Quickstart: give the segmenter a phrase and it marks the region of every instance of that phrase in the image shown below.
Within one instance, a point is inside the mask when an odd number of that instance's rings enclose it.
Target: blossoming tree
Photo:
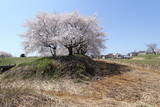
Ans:
[[[80,14],[76,12],[72,12],[70,13],[41,13],[37,15],[35,19],[30,20],[26,22],[25,27],[27,27],[28,28],[26,32],[21,35],[24,39],[23,43],[25,51],[28,53],[33,52],[37,52],[41,54],[50,54],[54,56],[56,55],[56,50],[61,50],[61,54],[62,52],[64,54],[61,48],[66,48],[68,51],[69,55],[78,54],[97,54],[99,53],[101,49],[105,47],[104,45],[105,35],[103,31],[102,33],[102,29],[98,24],[97,20],[95,16],[88,16],[80,15]]]

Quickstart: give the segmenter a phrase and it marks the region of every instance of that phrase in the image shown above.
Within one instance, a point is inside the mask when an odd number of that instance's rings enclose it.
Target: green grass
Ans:
[[[157,60],[159,57],[160,59],[160,55],[158,54],[156,55],[152,54],[148,54],[146,55],[140,55],[135,57],[140,58],[144,58],[145,60],[150,59],[151,59],[154,60],[152,59]]]
[[[147,65],[151,66],[156,67],[160,66],[160,55],[148,54],[146,55],[141,55],[134,57],[131,59],[106,59],[112,61],[116,61],[120,62],[133,64],[142,65]]]
[[[20,58],[16,57],[13,57],[9,58],[0,58],[0,65],[5,65],[14,64],[18,65],[22,63],[28,63],[33,61],[39,59],[38,57],[30,57]]]
[[[36,69],[44,70],[48,65],[52,63],[53,59],[52,57],[44,57],[40,58],[28,58],[30,59],[25,58],[25,60],[20,59],[18,63],[19,63],[18,66],[19,67],[26,66],[30,66],[34,65],[38,68]]]

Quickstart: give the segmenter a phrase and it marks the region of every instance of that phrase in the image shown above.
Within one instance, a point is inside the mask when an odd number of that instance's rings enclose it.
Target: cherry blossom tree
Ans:
[[[35,19],[29,20],[28,20],[24,26],[28,28],[26,32],[21,35],[24,39],[23,43],[26,53],[34,52],[36,51],[41,54],[46,54],[50,53],[54,56],[56,55],[56,51],[57,45],[58,44],[57,39],[59,35],[58,34],[58,30],[59,24],[58,26],[59,20],[59,19],[58,15],[54,14],[45,13],[41,13],[37,15]]]
[[[147,52],[150,53],[156,54],[157,44],[151,43],[153,44],[148,44],[147,46],[148,48],[147,47]]]
[[[24,39],[24,49],[25,49],[27,53],[34,52],[36,51],[41,54],[46,55],[47,55],[51,53],[54,57],[56,54],[56,49],[57,49],[61,50],[61,54],[65,54],[67,48],[69,55],[78,54],[96,54],[100,53],[100,50],[105,47],[104,45],[105,35],[103,31],[102,33],[102,28],[99,26],[97,21],[96,16],[86,16],[82,15],[77,12],[72,12],[70,13],[41,13],[37,15],[35,19],[30,20],[24,25],[29,29],[25,33],[21,35]]]
[[[102,28],[98,26],[98,23],[95,16],[85,16],[81,15],[76,12],[74,12],[67,14],[63,14],[62,17],[61,28],[63,28],[60,32],[61,36],[60,39],[60,43],[64,45],[63,46],[67,48],[69,52],[69,55],[71,55],[74,53],[81,54],[85,54],[89,52],[92,53],[99,53],[100,49],[105,47],[103,43],[104,43],[104,39],[105,35],[104,32],[100,31],[102,30]]]

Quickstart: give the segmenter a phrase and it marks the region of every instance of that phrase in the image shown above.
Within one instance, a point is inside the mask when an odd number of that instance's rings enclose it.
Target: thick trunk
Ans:
[[[69,54],[69,55],[73,55],[73,48],[68,48]]]
[[[76,51],[77,53],[75,54],[80,54],[80,49],[77,49]]]

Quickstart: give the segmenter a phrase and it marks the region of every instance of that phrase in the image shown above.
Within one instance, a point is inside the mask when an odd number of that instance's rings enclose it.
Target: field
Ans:
[[[50,58],[11,58],[5,59],[5,64],[17,64],[17,66],[10,71],[0,74],[0,106],[5,107],[20,107],[24,106],[31,107],[160,107],[160,83],[159,72],[155,72],[151,70],[147,71],[144,69],[137,69],[132,67],[133,63],[139,65],[137,64],[146,65],[156,65],[159,60],[159,55],[148,55],[146,56],[139,56],[132,59],[127,59],[123,60],[119,59],[99,60],[94,61],[86,57],[82,56],[62,57],[58,57],[54,59]],[[46,74],[42,79],[40,74],[43,74],[43,71],[53,71],[53,69],[57,70],[63,74],[57,79],[46,79]],[[46,72],[56,78],[55,75],[57,76],[57,72],[54,70],[55,74],[53,76],[50,72]],[[55,68],[48,69],[50,64],[53,64]],[[25,76],[27,74],[28,78],[19,78]],[[70,71],[61,72],[65,69]],[[95,71],[90,68],[94,67]],[[31,78],[32,75],[35,78]],[[91,79],[85,79],[89,77]]]
[[[143,64],[156,65],[154,64],[160,65],[160,55],[157,55],[149,54],[147,55],[142,55],[134,57],[131,59],[117,59],[117,61],[125,62],[128,63],[132,63]]]
[[[147,55],[142,55],[134,57],[131,59],[107,59],[107,61],[116,62],[118,63],[129,64],[133,66],[141,67],[145,69],[145,68],[151,70],[155,71],[159,71],[160,69],[160,55],[157,55],[149,54]]]

